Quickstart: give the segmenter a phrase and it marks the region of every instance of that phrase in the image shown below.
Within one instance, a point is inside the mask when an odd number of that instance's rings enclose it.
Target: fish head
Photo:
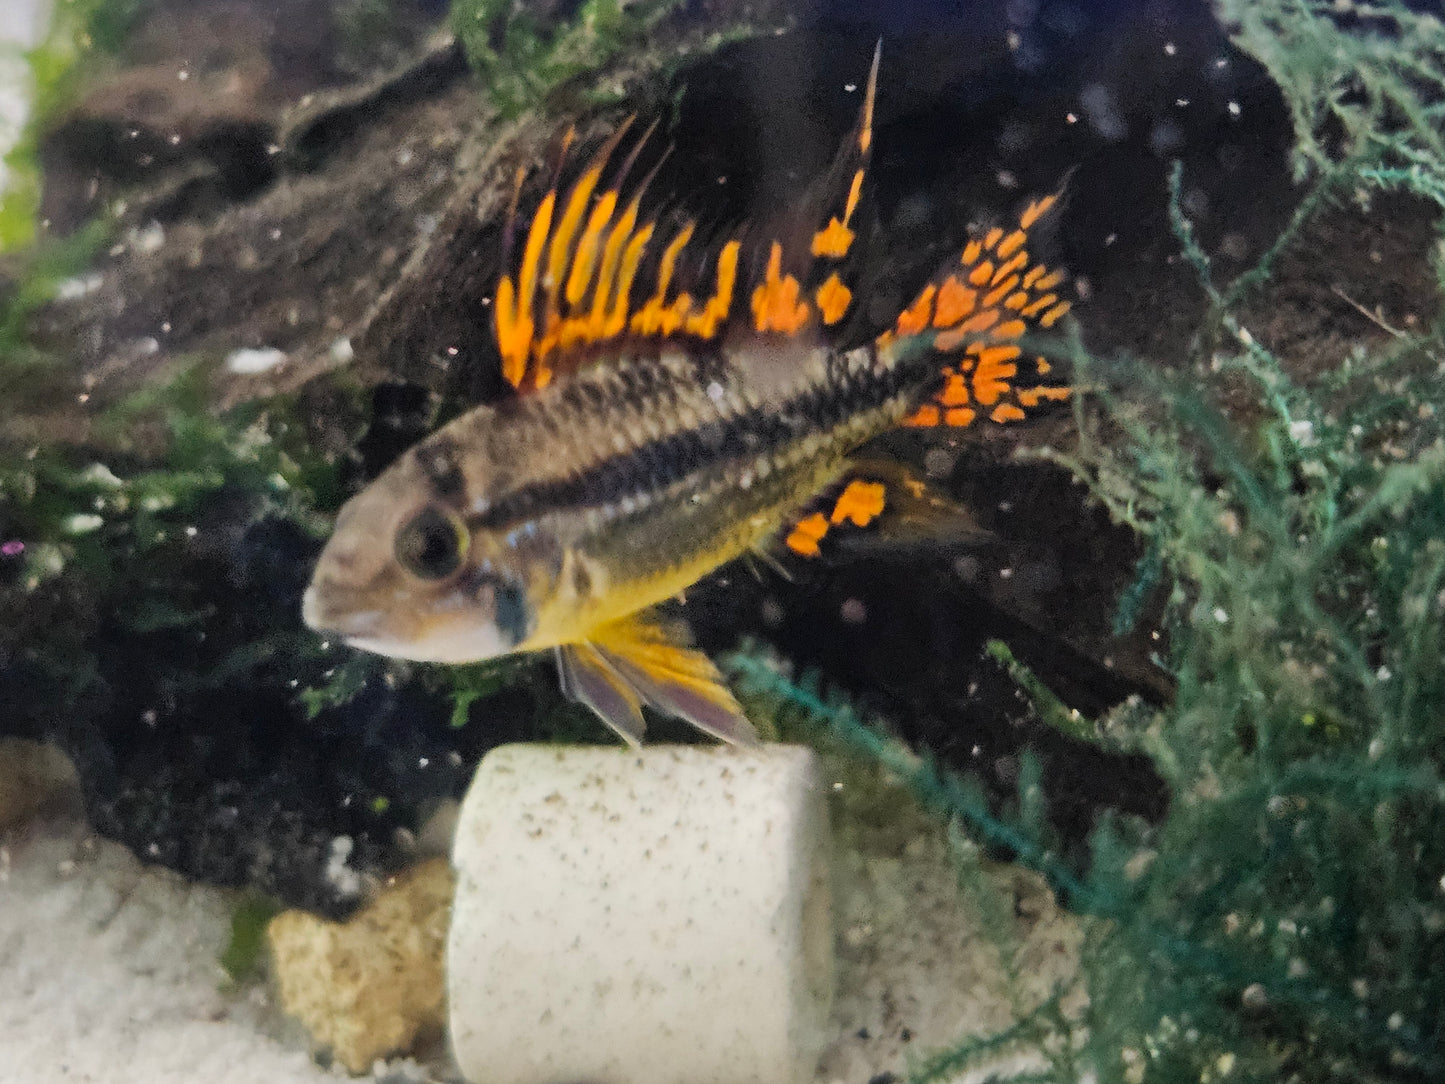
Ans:
[[[444,433],[414,447],[340,510],[333,533],[321,552],[303,602],[303,618],[309,627],[364,651],[418,661],[458,663],[494,658],[522,646],[536,623],[533,591],[545,590],[549,564],[518,541],[468,527],[467,517],[486,478],[462,478],[452,458],[447,485],[438,485],[437,464],[451,453]]]

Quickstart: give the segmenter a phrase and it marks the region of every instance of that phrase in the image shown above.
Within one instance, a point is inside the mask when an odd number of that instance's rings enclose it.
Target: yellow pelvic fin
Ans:
[[[584,643],[564,645],[556,650],[563,691],[572,699],[588,706],[629,744],[638,745],[646,728],[640,710],[642,704],[681,719],[719,739],[733,744],[752,745],[758,742],[757,734],[723,681],[722,675],[706,655],[690,646],[689,632],[681,622],[665,623],[653,615],[638,614],[595,628]]]
[[[555,649],[561,690],[570,700],[587,706],[630,746],[639,747],[645,731],[640,698],[636,692],[595,648],[588,644],[568,644]]]

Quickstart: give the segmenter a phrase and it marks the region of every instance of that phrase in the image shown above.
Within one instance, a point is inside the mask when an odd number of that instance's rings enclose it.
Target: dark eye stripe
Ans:
[[[454,442],[446,437],[435,437],[416,448],[417,462],[436,496],[443,499],[451,499],[461,496],[465,490],[465,480],[459,465],[459,454]]]

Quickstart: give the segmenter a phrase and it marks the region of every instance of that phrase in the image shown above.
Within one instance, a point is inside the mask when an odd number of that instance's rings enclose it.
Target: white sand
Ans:
[[[190,884],[169,871],[141,865],[124,847],[95,839],[76,821],[38,823],[0,840],[0,1084],[232,1084],[305,1084],[337,1078],[313,1064],[300,1038],[284,1043],[267,1035],[281,1027],[263,986],[253,985],[232,991],[218,960],[228,941],[235,893]]]
[[[236,892],[191,884],[170,871],[143,865],[122,846],[94,838],[77,820],[42,820],[0,839],[0,1084],[312,1084],[344,1077],[311,1062],[304,1034],[281,1018],[264,982],[233,989],[218,962],[228,940]],[[1009,1024],[1008,999],[993,944],[981,933],[938,835],[926,832],[897,847],[842,848],[837,861],[838,989],[831,1025],[835,1037],[819,1066],[818,1084],[865,1084],[883,1072],[902,1074],[910,1063],[966,1034],[983,1034]],[[1021,918],[1018,963],[1035,999],[1072,973],[1079,934],[1076,922],[1058,909],[1037,878],[999,866],[988,876],[1016,900]],[[430,1066],[431,1075],[409,1060],[391,1062],[375,1075],[388,1084],[449,1078],[445,1067]],[[1027,1056],[994,1064],[999,1079],[1039,1064]],[[983,1080],[988,1072],[981,1067],[958,1078],[958,1084]]]

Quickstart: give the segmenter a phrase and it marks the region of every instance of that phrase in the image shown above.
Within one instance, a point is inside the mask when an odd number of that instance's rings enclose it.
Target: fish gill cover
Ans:
[[[999,546],[862,556],[788,585],[723,573],[692,596],[688,612],[757,723],[819,744],[854,782],[891,772],[948,831],[964,890],[985,916],[1006,967],[1019,969],[1005,900],[982,874],[987,860],[1005,856],[1041,872],[1088,925],[1077,986],[1017,1010],[1011,1030],[918,1059],[912,1080],[942,1081],[1012,1051],[1034,1056],[1019,1080],[1435,1080],[1445,1074],[1445,741],[1445,449],[1440,208],[1445,205],[1445,40],[1437,17],[1407,5],[1266,0],[1220,6],[1239,52],[1216,44],[1192,7],[1136,34],[1103,34],[1097,7],[1043,5],[1005,33],[984,71],[941,82],[943,105],[905,78],[880,120],[879,198],[903,289],[911,290],[970,218],[986,219],[1001,177],[1040,190],[1047,148],[1074,165],[1063,261],[1091,287],[1070,354],[1083,395],[1064,425],[1020,451],[897,438],[889,451],[915,460],[980,517]],[[533,670],[386,667],[320,644],[297,626],[298,598],[327,519],[347,490],[463,400],[485,354],[433,300],[497,271],[471,254],[500,235],[468,202],[450,217],[419,180],[411,188],[432,225],[424,232],[425,306],[413,281],[392,279],[394,303],[356,342],[394,361],[402,381],[375,385],[336,364],[219,414],[203,366],[177,347],[123,355],[144,378],[112,395],[100,360],[122,356],[109,283],[86,278],[96,248],[121,244],[136,312],[153,283],[176,283],[129,219],[39,250],[11,270],[2,371],[8,393],[0,487],[5,729],[56,738],[78,758],[96,826],[198,877],[252,883],[324,910],[349,906],[316,878],[341,834],[360,841],[349,860],[371,872],[398,860],[393,833],[463,784],[474,757],[499,739],[592,733]],[[718,112],[713,148],[699,123],[679,126],[675,191],[712,174],[741,117],[785,132],[791,111],[717,89],[753,69],[809,77],[777,57],[831,42],[838,65],[857,67],[878,33],[824,20],[811,33],[737,47],[685,74],[678,116]],[[297,134],[279,131],[284,182],[247,192],[262,231],[295,229],[275,201],[348,143],[345,102]],[[447,83],[445,60],[355,101],[387,103]],[[725,198],[745,205],[795,181],[735,168]],[[170,189],[156,202],[172,231],[213,212]],[[1136,44],[1153,65],[1188,58],[1192,89],[1147,81]],[[1112,42],[1111,73],[1097,48],[1050,54],[1057,41]],[[1272,174],[1288,141],[1297,189]],[[103,345],[61,353],[77,326]],[[1000,97],[1034,108],[993,115]]]

